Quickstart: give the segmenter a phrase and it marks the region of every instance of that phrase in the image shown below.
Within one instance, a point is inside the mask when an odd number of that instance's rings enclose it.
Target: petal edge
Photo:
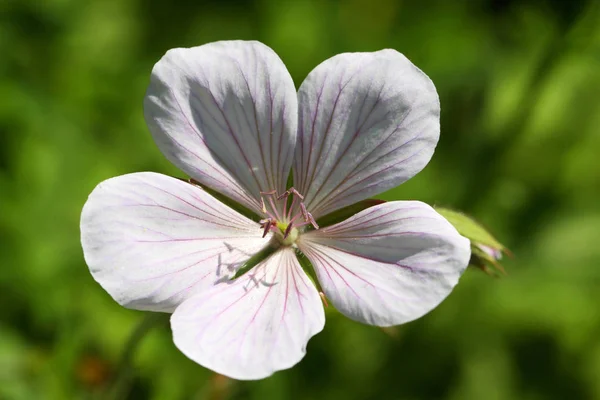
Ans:
[[[277,371],[290,368],[304,357],[308,340],[323,329],[325,321],[324,311],[317,291],[299,265],[293,250],[283,248],[249,273],[234,281],[216,285],[211,290],[197,295],[183,303],[172,316],[171,323],[175,345],[190,359],[212,370],[235,379],[248,380],[262,379]]]
[[[312,263],[322,288],[327,296],[338,310],[350,318],[368,324],[380,326],[390,326],[405,323],[420,317],[433,309],[451,292],[468,263],[470,255],[470,243],[455,230],[453,226],[426,204],[418,202],[389,202],[365,210],[338,224],[302,236],[299,247]]]
[[[154,67],[144,103],[144,114],[149,128],[158,146],[168,159],[199,182],[260,213],[259,192],[276,189],[280,193],[285,190],[296,140],[297,122],[297,99],[294,84],[284,64],[274,51],[262,43],[241,41],[223,41],[192,48],[181,48],[169,50]]]
[[[177,305],[197,291],[210,286],[217,280],[229,275],[237,266],[267,244],[269,237],[263,239],[259,225],[226,206],[198,187],[161,174],[147,172],[129,174],[109,179],[99,184],[90,195],[81,213],[81,240],[85,259],[95,280],[120,304],[129,308],[144,310],[172,312]]]
[[[432,155],[439,137],[439,100],[435,87],[429,78],[400,53],[389,49],[371,53],[346,53],[337,55],[323,62],[310,73],[299,89],[299,130],[294,163],[294,183],[305,196],[305,203],[316,218],[394,187],[409,179],[425,167]]]

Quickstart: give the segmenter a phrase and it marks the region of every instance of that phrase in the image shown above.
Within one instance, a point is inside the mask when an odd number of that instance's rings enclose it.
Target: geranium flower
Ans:
[[[307,76],[297,94],[291,77],[277,54],[259,42],[229,41],[169,51],[154,67],[144,104],[145,117],[152,136],[166,157],[194,180],[194,184],[152,172],[127,174],[99,183],[82,210],[81,231],[85,259],[95,279],[120,304],[131,309],[170,312],[175,345],[192,360],[219,373],[238,379],[259,379],[297,364],[304,356],[309,339],[324,328],[325,317],[322,300],[331,302],[339,312],[354,320],[371,325],[390,326],[412,321],[433,309],[449,294],[469,261],[469,241],[458,234],[451,224],[426,204],[414,201],[393,201],[369,207],[332,226],[318,226],[320,218],[399,185],[419,172],[429,162],[439,137],[439,101],[433,82],[404,56],[394,50],[341,54],[324,61]],[[224,204],[200,186],[214,190],[256,214],[254,220]],[[236,271],[259,253],[268,256],[238,278]],[[302,253],[312,264],[317,283],[307,275],[297,258]],[[286,185],[293,170],[293,188]]]

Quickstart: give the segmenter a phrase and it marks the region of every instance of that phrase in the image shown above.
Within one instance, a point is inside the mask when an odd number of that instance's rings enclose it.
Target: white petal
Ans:
[[[258,42],[226,41],[211,43],[199,47],[171,49],[154,67],[144,104],[146,121],[157,144],[169,160],[198,181],[259,212],[261,204],[257,201],[260,191],[276,190],[280,193],[285,190],[292,161],[297,129],[297,96],[292,79],[280,58],[268,47]]]
[[[433,309],[451,292],[468,263],[470,256],[470,245],[468,240],[460,235],[451,224],[429,206],[420,202],[388,202],[365,210],[338,224],[303,235],[299,244],[300,248],[313,264],[319,281],[326,295],[340,312],[357,321],[378,326],[389,326],[404,323],[418,318]]]
[[[399,185],[419,172],[429,162],[439,137],[439,117],[440,111],[438,95],[431,80],[404,56],[393,50],[384,50],[372,53],[346,53],[332,57],[315,68],[308,76],[299,89],[299,128],[294,165],[294,186],[305,195],[305,204],[316,218]]]
[[[310,338],[323,329],[325,320],[323,307],[316,289],[299,265],[293,250],[287,248],[279,251],[249,272],[236,280],[217,285],[210,290],[197,295],[183,303],[172,316],[171,322],[175,344],[186,356],[198,363],[221,374],[237,379],[261,379],[281,370],[290,368],[301,360],[306,352],[306,345]]]
[[[135,309],[171,312],[184,300],[199,291],[213,285],[215,281],[231,274],[240,264],[267,244],[268,238],[263,239],[259,225],[226,206],[198,187],[164,175],[146,172],[126,175],[110,179],[99,184],[90,195],[83,209],[81,219],[81,238],[85,259],[93,276],[112,297],[123,306]]]

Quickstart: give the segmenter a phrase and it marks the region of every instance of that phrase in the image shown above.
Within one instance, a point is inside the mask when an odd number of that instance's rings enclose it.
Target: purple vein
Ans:
[[[365,231],[369,230],[378,229],[383,226],[389,225],[396,224],[403,221],[414,220],[420,221],[425,220],[440,221],[440,218],[420,216],[418,215],[416,216],[404,217],[392,220],[385,221],[378,224],[374,224],[366,226],[362,229],[348,229],[344,229],[338,230],[335,234],[336,237],[338,237],[337,235],[341,233],[353,231]],[[379,217],[374,218],[378,219]],[[371,221],[366,221],[369,222]]]
[[[286,261],[285,259],[286,264],[284,270],[284,272],[286,276],[286,283],[284,293],[284,303],[282,312],[280,320],[280,323],[284,318],[287,310],[289,291],[290,285],[289,281],[290,269],[289,260],[286,256]]]
[[[367,212],[360,216],[352,220],[346,220],[349,222],[344,222],[334,226],[325,228],[320,231],[316,231],[315,234],[332,234],[336,235],[340,233],[354,230],[358,227],[360,229],[372,228],[374,226],[368,225],[371,221],[380,219],[392,214],[396,213],[400,210],[394,209],[381,213],[381,206],[379,209],[369,212]],[[382,225],[387,223],[387,221],[380,224]],[[366,220],[364,219],[369,217],[373,217]]]
[[[314,163],[314,167],[312,170],[311,177],[307,181],[307,185],[313,182],[316,172],[320,163],[322,159],[323,152],[327,141],[333,120],[335,115],[339,100],[342,94],[347,86],[357,74],[353,74],[344,84],[338,83],[338,92],[334,101],[333,107],[331,111],[330,117],[323,136],[322,140],[320,140],[321,145],[319,147],[318,155]],[[308,168],[310,168],[310,159],[308,163]],[[314,123],[313,125],[313,136],[314,134]],[[311,143],[311,149],[313,148]],[[308,187],[306,191],[308,193]],[[312,153],[312,151],[308,154]],[[308,169],[307,174],[308,176]],[[315,118],[316,121],[316,115]]]
[[[193,152],[185,147],[171,135],[166,130],[162,130],[170,140],[181,149],[192,154],[197,158],[202,161],[213,170],[218,173],[230,182],[234,188],[238,188],[240,195],[245,196],[247,201],[251,204],[256,203],[252,196],[247,191],[247,190],[241,187],[238,182],[242,182],[235,173],[238,183],[220,169],[216,168],[197,154]],[[191,123],[184,111],[177,97],[171,88],[168,88],[184,119],[189,127],[203,143],[204,147],[208,149],[208,147],[204,138],[196,128]],[[219,157],[213,152],[213,156],[220,165],[225,165]],[[214,179],[204,172],[196,168],[195,169],[199,172],[209,178]],[[211,116],[211,113],[206,112]],[[216,121],[215,117],[212,118]]]
[[[250,85],[247,78],[237,60],[235,63],[242,78],[245,83],[252,105],[254,120],[254,126],[256,130],[256,138],[259,149],[264,173],[267,180],[266,184],[272,186],[272,179],[270,175],[270,170],[271,169],[267,168],[263,145],[261,137],[261,132],[258,123],[258,116],[255,98],[250,87]],[[242,111],[248,125],[251,125],[246,114],[246,110],[245,107],[242,107]],[[258,70],[258,62],[255,58],[255,69]],[[268,188],[264,188],[259,183],[259,190],[269,189]],[[255,78],[258,79],[258,75],[259,74],[255,73]],[[272,109],[271,112],[272,115]]]
[[[326,74],[324,78],[317,96],[317,102],[315,108],[314,116],[312,116],[311,132],[310,141],[309,147],[307,152],[308,156],[306,164],[306,171],[301,174],[302,178],[301,182],[302,186],[302,192],[305,194],[308,188],[306,186],[309,182],[308,177],[310,166],[312,151],[314,146],[315,128],[316,123],[318,116],[321,100],[325,85],[327,80],[328,74]],[[304,154],[302,154],[302,161],[304,158]]]
[[[306,206],[310,209],[317,196],[325,186],[326,184],[333,174],[333,173],[341,163],[342,159],[346,156],[348,151],[354,144],[357,138],[360,134],[364,125],[368,120],[375,108],[378,104],[380,100],[381,94],[383,90],[383,85],[377,96],[377,98],[373,104],[370,111],[369,111],[364,119],[357,128],[348,144],[343,151],[340,156],[336,159],[335,163],[329,171],[329,172],[323,181]],[[369,89],[364,96],[360,106],[358,114],[359,119],[365,105],[366,101],[369,96]]]
[[[254,179],[258,189],[260,190],[261,185],[254,171],[248,158],[241,145],[230,124],[226,116],[224,111],[221,106],[217,101],[212,92],[209,89],[208,93],[209,92],[215,106],[219,111],[223,119],[226,124],[228,129],[226,131],[231,137],[237,146],[239,151],[243,158],[248,168]]]
[[[346,177],[339,182],[336,186],[329,190],[327,194],[323,196],[323,200],[315,206],[314,210],[321,208],[333,198],[338,196],[331,196],[335,191],[349,181],[357,173],[365,169],[364,162],[373,156],[374,153],[390,139],[394,136],[394,134],[398,131],[410,112],[407,112],[401,119],[400,123],[379,143],[367,154],[360,160],[356,162],[354,168],[348,173]],[[368,166],[384,157],[384,156],[401,148],[412,141],[414,137],[400,146],[395,148],[384,155],[376,158],[368,164]]]
[[[358,193],[369,193],[368,189],[374,186],[381,185],[380,181],[376,180],[372,183],[366,186],[360,186],[360,184],[394,167],[407,161],[421,153],[424,150],[428,148],[425,146],[411,155],[386,167],[372,173],[340,191],[336,195],[329,198],[324,203],[320,204],[315,209],[313,213],[321,212],[329,207],[343,194],[347,192],[351,189],[355,188],[357,189],[344,196],[347,199]],[[368,198],[368,195],[364,196]]]
[[[407,211],[418,210],[422,210],[424,209],[421,207],[395,208],[376,206],[378,208],[374,210],[367,209],[361,213],[363,214],[357,214],[349,219],[333,226],[324,228],[320,232],[333,234],[353,230],[357,227],[360,229],[365,229],[378,226],[378,224],[372,225],[368,225],[371,221],[383,218],[392,214],[398,213],[400,217],[397,221],[400,221],[405,219],[422,218],[418,215],[415,216],[411,215],[406,215]],[[383,225],[389,222],[384,221],[379,225]],[[422,217],[426,219],[430,217]],[[369,217],[371,219],[364,220]]]
[[[179,196],[165,190],[159,187],[147,183],[147,185],[166,194],[171,196],[184,203],[203,214],[209,215],[218,220],[220,220],[231,224],[233,222],[225,218],[217,211],[213,209],[217,214],[210,213],[205,210],[201,209],[194,204],[189,202],[185,200]],[[235,225],[220,224],[220,225],[227,226],[231,227],[235,229],[239,229],[239,227]],[[210,208],[206,202],[200,201],[208,208]],[[213,221],[205,220],[203,221],[219,224],[219,223]],[[238,219],[239,223],[244,220]],[[243,225],[247,225],[246,223]]]
[[[281,132],[279,136],[278,148],[277,157],[277,176],[276,178],[278,183],[282,183],[284,187],[280,188],[280,190],[287,189],[285,186],[287,183],[287,176],[285,176],[285,164],[281,165],[281,161],[282,145],[284,140],[285,128],[285,115],[286,105],[285,100],[281,108]]]
[[[320,261],[321,265],[326,272],[331,282],[335,285],[334,281],[329,272],[329,269],[336,274],[339,278],[346,286],[349,289],[354,293],[357,298],[361,299],[361,297],[348,282],[342,275],[331,263],[332,261],[344,269],[339,263],[330,257],[325,254],[323,251],[314,249],[308,252],[312,253],[313,257]],[[326,255],[328,259],[329,257],[329,261],[325,259]],[[366,283],[370,285],[370,283],[365,281]]]
[[[303,297],[298,286],[296,266],[294,265],[293,264],[291,271],[294,285],[296,293],[299,306],[303,314],[304,314],[304,307],[302,299]],[[305,287],[306,289],[306,284]]]

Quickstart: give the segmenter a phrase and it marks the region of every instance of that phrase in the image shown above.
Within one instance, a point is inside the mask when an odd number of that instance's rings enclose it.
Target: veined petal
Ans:
[[[438,96],[432,81],[404,56],[394,50],[384,50],[372,53],[348,53],[337,55],[323,62],[310,73],[299,89],[299,130],[294,163],[294,186],[305,195],[305,204],[316,218],[394,187],[409,179],[421,170],[429,162],[439,137],[439,121],[440,109]]]
[[[306,352],[306,345],[310,338],[323,329],[325,320],[323,307],[316,289],[300,266],[292,249],[283,248],[245,275],[236,280],[222,283],[185,301],[172,315],[171,322],[175,345],[188,357],[198,363],[221,374],[237,379],[251,380],[264,378],[279,370],[290,368],[301,360]]]
[[[468,263],[470,255],[470,242],[460,235],[451,224],[425,203],[411,201],[386,203],[369,208],[338,224],[300,236],[299,247],[314,266],[317,277],[326,295],[340,312],[357,321],[378,326],[389,326],[404,323],[420,317],[434,308],[451,292]]]
[[[258,42],[223,41],[192,48],[170,49],[154,67],[144,103],[144,114],[150,130],[157,144],[168,159],[199,182],[228,196],[256,212],[260,212],[259,191],[277,190],[279,194],[284,191],[291,166],[297,131],[297,96],[292,79],[280,58],[268,47]]]
[[[171,177],[155,173],[146,172],[125,175],[107,180],[99,184],[90,195],[83,209],[81,219],[81,238],[85,259],[93,276],[112,297],[123,306],[134,309],[171,312],[184,300],[199,291],[210,287],[218,280],[231,276],[240,264],[266,245],[269,237],[263,239],[259,225],[223,204],[198,187]]]

